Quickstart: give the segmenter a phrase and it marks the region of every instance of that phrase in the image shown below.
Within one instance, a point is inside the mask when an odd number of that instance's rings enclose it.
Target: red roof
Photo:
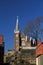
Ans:
[[[43,43],[40,41],[38,41],[36,49],[36,57],[42,54],[43,54]]]

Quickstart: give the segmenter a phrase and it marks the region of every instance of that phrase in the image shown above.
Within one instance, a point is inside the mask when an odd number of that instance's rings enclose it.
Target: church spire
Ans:
[[[18,33],[19,31],[19,26],[18,21],[18,17],[17,15],[16,23],[16,27],[14,31],[14,33]]]
[[[18,21],[18,17],[17,15],[16,26],[16,31],[20,30],[19,29]]]

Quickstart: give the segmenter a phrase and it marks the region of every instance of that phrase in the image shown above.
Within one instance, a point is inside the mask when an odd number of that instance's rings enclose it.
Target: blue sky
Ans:
[[[0,0],[0,35],[1,33],[4,37],[5,47],[5,51],[6,53],[8,49],[13,49],[14,47],[14,31],[16,23],[16,16],[20,17],[19,18],[19,25],[21,32],[23,31],[25,27],[29,20],[36,18],[39,16],[43,16],[43,0]]]

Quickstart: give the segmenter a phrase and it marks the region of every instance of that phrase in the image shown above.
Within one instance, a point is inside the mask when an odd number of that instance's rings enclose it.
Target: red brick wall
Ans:
[[[43,54],[43,43],[39,41],[38,41],[36,49],[36,57],[42,54]]]
[[[0,44],[2,44],[3,40],[3,35],[0,35]]]

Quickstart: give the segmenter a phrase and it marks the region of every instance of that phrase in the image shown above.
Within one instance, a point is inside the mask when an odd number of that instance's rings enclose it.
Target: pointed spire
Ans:
[[[19,29],[18,19],[18,15],[17,17],[16,22],[16,27],[14,31],[14,33],[19,33],[20,32]]]
[[[16,31],[20,30],[19,29],[18,21],[18,17],[17,15],[16,26]]]
[[[30,37],[30,42],[32,39],[32,37]]]
[[[35,43],[35,39],[33,39],[33,45]]]

